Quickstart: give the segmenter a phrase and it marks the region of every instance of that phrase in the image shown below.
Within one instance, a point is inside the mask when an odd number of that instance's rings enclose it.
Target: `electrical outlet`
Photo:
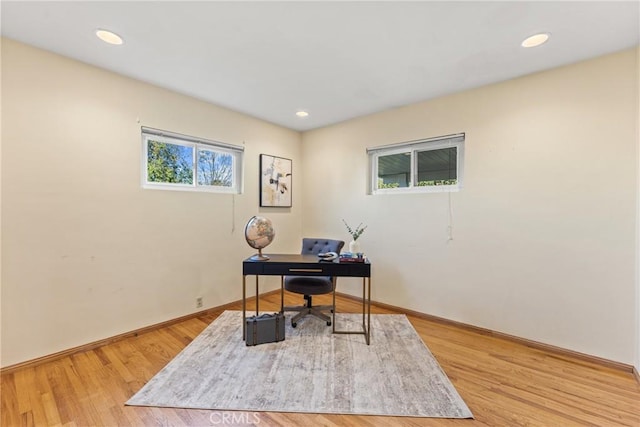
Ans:
[[[198,308],[202,308],[203,306],[203,298],[201,297],[197,297],[196,300],[196,307]]]

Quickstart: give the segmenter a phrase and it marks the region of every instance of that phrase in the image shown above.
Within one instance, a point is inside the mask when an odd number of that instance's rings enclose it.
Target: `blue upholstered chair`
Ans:
[[[332,277],[320,276],[285,276],[284,283],[284,287],[287,291],[304,295],[306,302],[304,306],[290,306],[284,307],[284,311],[296,311],[299,313],[292,317],[291,322],[292,326],[296,328],[298,320],[310,314],[323,320],[330,326],[332,318],[322,312],[325,311],[330,311],[334,308],[330,305],[312,306],[312,296],[315,295],[325,294],[333,292],[333,281]],[[344,245],[344,241],[327,239],[311,238],[303,238],[301,254],[311,254],[316,255],[320,253],[334,252],[339,254]]]

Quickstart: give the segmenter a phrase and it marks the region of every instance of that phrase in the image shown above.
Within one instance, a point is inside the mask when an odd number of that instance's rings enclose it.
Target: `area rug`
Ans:
[[[472,414],[405,315],[371,315],[371,345],[367,346],[363,335],[333,334],[325,322],[312,318],[301,320],[295,329],[287,318],[284,341],[247,347],[242,339],[242,313],[238,311],[225,311],[125,404],[127,405],[224,410],[318,413],[450,418],[472,418]],[[362,314],[336,314],[337,329],[358,330],[362,323]]]

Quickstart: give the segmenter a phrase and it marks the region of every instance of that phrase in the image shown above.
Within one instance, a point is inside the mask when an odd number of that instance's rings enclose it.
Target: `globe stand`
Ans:
[[[266,261],[270,259],[268,256],[262,254],[262,250],[260,249],[258,249],[258,254],[252,256],[252,257],[249,258],[254,261]]]

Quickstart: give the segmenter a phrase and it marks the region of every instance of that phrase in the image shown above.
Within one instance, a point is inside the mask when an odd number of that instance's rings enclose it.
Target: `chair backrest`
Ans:
[[[334,252],[339,254],[345,243],[344,241],[338,240],[327,239],[313,238],[303,238],[301,254],[312,254],[316,255],[319,253]]]

